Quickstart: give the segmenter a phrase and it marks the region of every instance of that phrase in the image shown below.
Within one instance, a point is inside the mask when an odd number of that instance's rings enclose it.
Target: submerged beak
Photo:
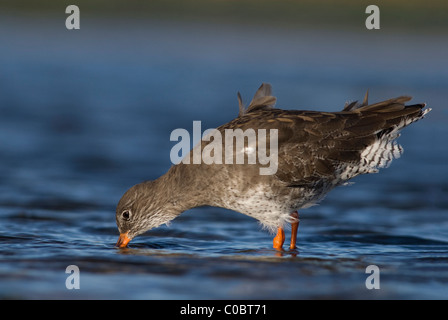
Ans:
[[[128,232],[124,233],[121,233],[118,240],[116,244],[116,248],[117,247],[123,248],[128,246],[127,245],[131,240],[128,236]]]

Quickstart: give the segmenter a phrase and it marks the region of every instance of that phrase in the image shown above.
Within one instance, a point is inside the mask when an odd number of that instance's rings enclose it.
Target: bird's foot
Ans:
[[[291,250],[296,249],[297,249],[296,244],[297,234],[299,223],[299,215],[297,211],[291,214],[291,218],[292,216],[294,218],[294,222],[291,223],[291,237],[290,248]]]
[[[279,227],[276,235],[273,240],[273,247],[277,250],[282,250],[283,245],[285,240],[285,233],[282,227]]]

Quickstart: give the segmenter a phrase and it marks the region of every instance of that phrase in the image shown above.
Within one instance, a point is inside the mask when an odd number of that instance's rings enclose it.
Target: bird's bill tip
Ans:
[[[121,233],[118,240],[116,244],[116,247],[123,248],[127,247],[128,243],[132,240],[128,237],[128,232],[124,233]]]

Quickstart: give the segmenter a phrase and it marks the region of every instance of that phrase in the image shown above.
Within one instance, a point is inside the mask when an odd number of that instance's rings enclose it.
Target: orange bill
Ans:
[[[123,248],[128,246],[127,245],[131,240],[128,236],[128,232],[124,233],[121,233],[118,240],[116,244],[116,248],[117,247]]]

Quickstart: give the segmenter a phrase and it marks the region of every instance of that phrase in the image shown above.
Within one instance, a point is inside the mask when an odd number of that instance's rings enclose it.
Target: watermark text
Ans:
[[[191,140],[190,133],[185,129],[180,128],[173,130],[170,136],[170,141],[178,141],[172,148],[170,154],[170,159],[173,164],[199,164],[203,163],[208,165],[213,164],[260,164],[259,175],[271,175],[277,173],[278,163],[278,129],[253,129],[249,128],[245,130],[239,128],[233,129],[225,129],[221,131],[216,129],[207,129],[202,134],[201,125],[201,121],[193,121],[193,131],[192,144],[196,146],[191,151]]]

